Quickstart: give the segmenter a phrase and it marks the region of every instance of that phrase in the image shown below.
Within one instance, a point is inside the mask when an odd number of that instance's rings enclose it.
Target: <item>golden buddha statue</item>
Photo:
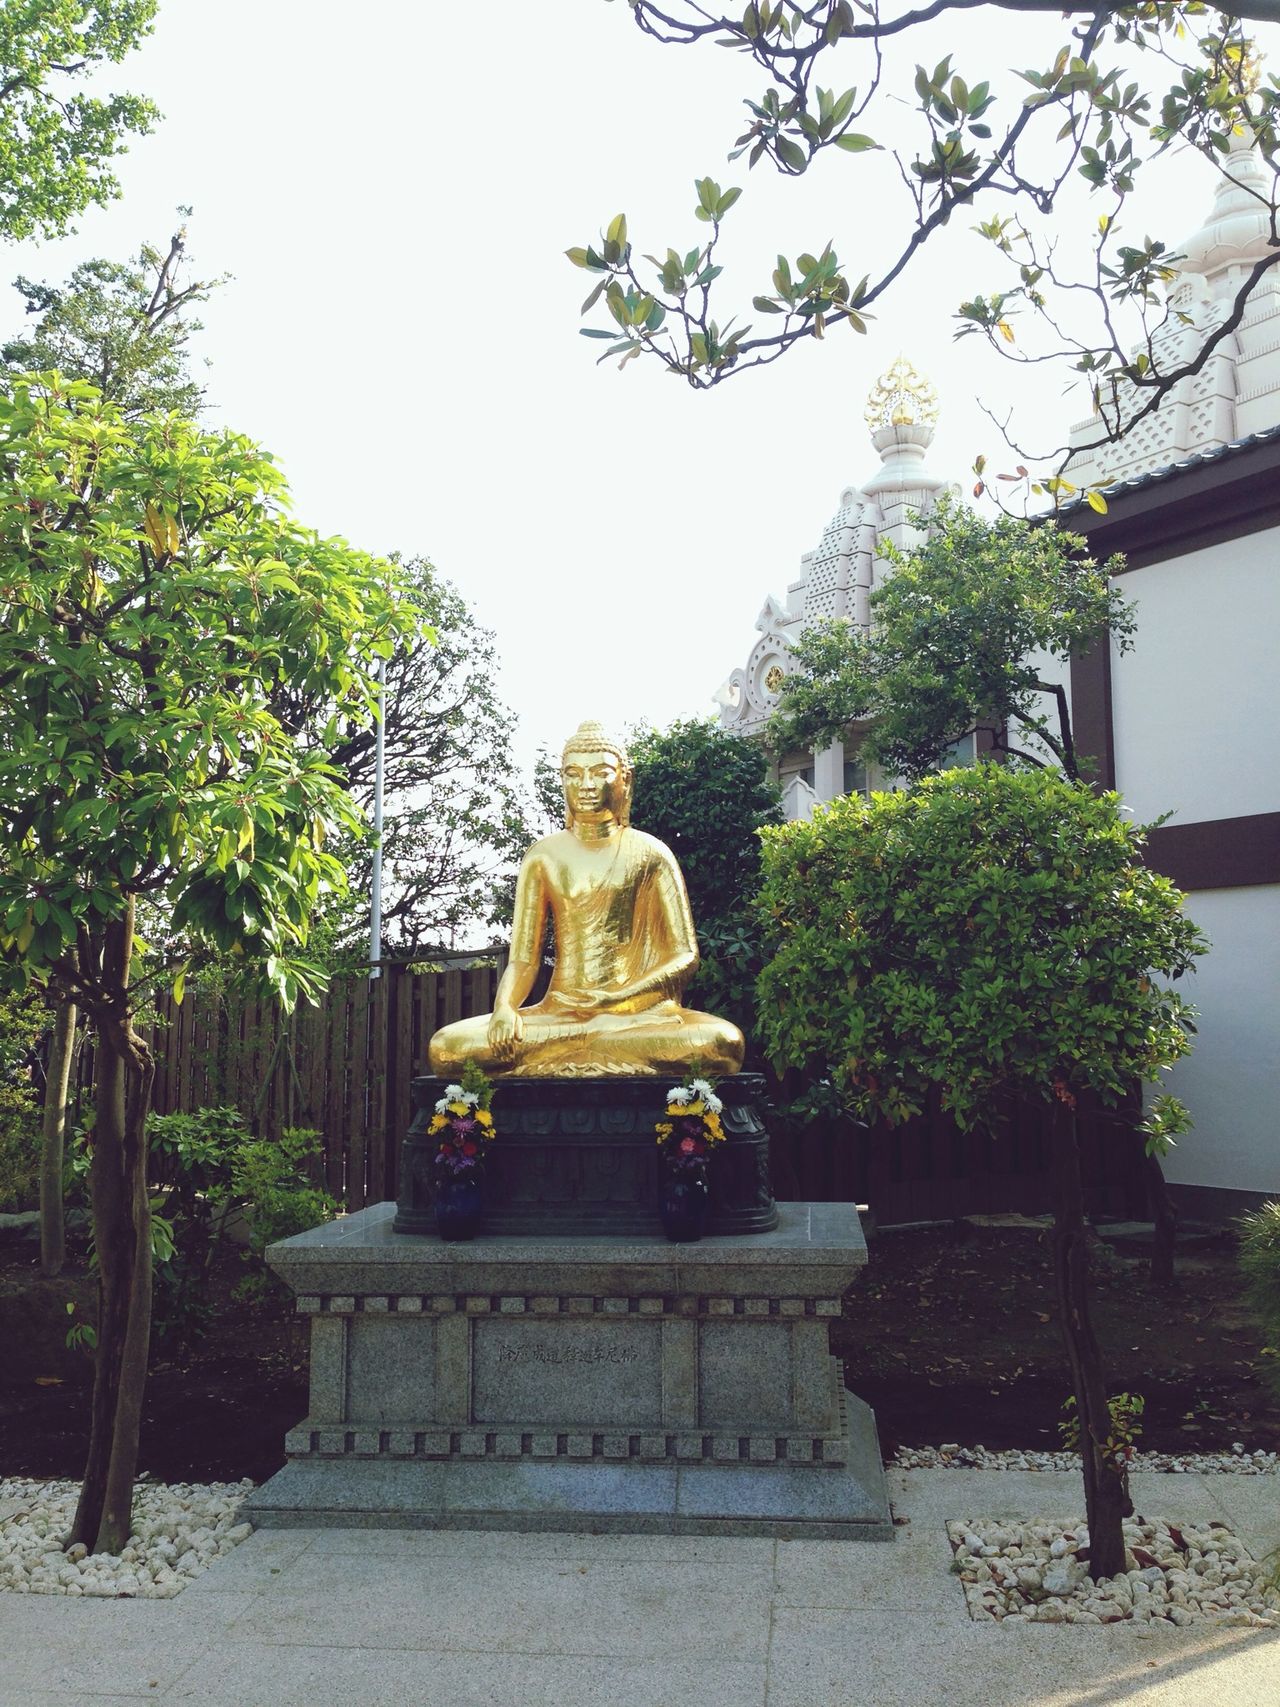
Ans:
[[[531,846],[518,874],[509,962],[497,989],[494,1012],[445,1025],[430,1041],[430,1070],[441,1077],[456,1077],[469,1057],[491,1076],[592,1077],[611,1075],[681,1075],[696,1061],[708,1074],[725,1075],[740,1071],[744,1050],[743,1034],[731,1022],[682,1007],[680,997],[700,961],[687,893],[678,863],[666,844],[629,826],[633,772],[623,744],[589,721],[568,740],[561,757],[567,828]],[[539,970],[548,914],[555,930],[555,967],[542,1001],[523,1008]]]

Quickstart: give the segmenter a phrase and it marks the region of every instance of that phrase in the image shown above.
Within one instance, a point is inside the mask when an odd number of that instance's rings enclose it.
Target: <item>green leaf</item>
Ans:
[[[792,140],[784,136],[778,136],[775,142],[775,149],[779,159],[787,166],[797,173],[804,172],[808,163],[808,156],[804,150]]]
[[[607,277],[598,282],[581,305],[580,313],[585,314],[593,307],[610,282]]]
[[[861,152],[871,150],[879,150],[883,146],[874,141],[870,136],[858,133],[846,132],[835,139],[835,146],[849,152]]]
[[[830,116],[833,126],[837,129],[846,122],[853,108],[856,98],[856,90],[851,88],[843,93],[835,102],[832,108]]]

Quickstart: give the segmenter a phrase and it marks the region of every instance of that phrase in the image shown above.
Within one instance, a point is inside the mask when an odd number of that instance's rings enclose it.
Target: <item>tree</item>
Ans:
[[[151,32],[159,0],[19,0],[0,9],[0,236],[12,240],[61,236],[90,205],[104,206],[121,193],[110,162],[126,149],[125,137],[149,133],[160,114],[149,100],[128,93],[97,96],[74,91],[74,86],[105,64],[118,64]]]
[[[133,265],[95,259],[80,265],[62,287],[19,278],[15,287],[26,297],[28,313],[41,315],[31,332],[0,347],[0,359],[10,374],[50,370],[94,384],[105,400],[118,404],[126,418],[169,409],[195,415],[203,400],[203,389],[190,377],[187,339],[201,324],[186,317],[191,305],[204,300],[219,281],[179,283],[185,248],[185,226],[172,236],[166,253],[145,244]],[[77,1013],[73,1002],[63,1000],[54,1006],[44,1096],[40,1198],[41,1269],[47,1276],[59,1273],[65,1259],[63,1173],[69,1076],[76,1045]]]
[[[989,522],[946,500],[930,515],[928,538],[907,553],[884,541],[880,548],[893,569],[872,591],[869,634],[842,618],[814,623],[799,638],[768,734],[776,748],[820,746],[844,736],[849,724],[867,723],[859,753],[891,774],[918,781],[936,767],[956,741],[982,727],[989,731],[993,747],[1034,765],[1054,762],[1069,779],[1079,781],[1090,760],[1075,749],[1064,679],[1071,654],[1111,637],[1122,652],[1132,646],[1134,608],[1110,582],[1125,566],[1118,556],[1101,565],[1087,555],[1086,541],[1047,522],[1037,526],[1007,516]]]
[[[707,720],[676,722],[664,731],[649,729],[632,734],[629,749],[635,769],[633,816],[638,826],[669,844],[682,865],[703,959],[689,998],[710,1011],[726,1014],[742,1027],[750,1042],[756,1037],[753,985],[761,965],[760,940],[752,905],[761,878],[760,830],[781,821],[779,793],[769,779],[767,758],[759,746],[728,734]]]
[[[496,694],[497,663],[493,635],[478,624],[458,591],[425,559],[415,558],[402,565],[428,626],[399,641],[386,668],[383,863],[387,885],[383,905],[383,954],[413,957],[443,946],[453,947],[469,932],[501,922],[503,899],[513,892],[514,871],[531,837],[527,807],[511,750],[516,717]],[[372,849],[367,835],[344,840],[342,852],[350,883],[349,904],[326,908],[322,919],[336,955],[366,957]],[[358,719],[331,730],[314,729],[302,738],[319,741],[363,810],[371,808],[374,787],[375,730]],[[291,711],[284,714],[302,730],[305,719]]]
[[[1054,1200],[1053,1262],[1060,1315],[1080,1424],[1092,1576],[1103,1579],[1125,1569],[1122,1518],[1129,1511],[1124,1456],[1114,1441],[1102,1362],[1088,1313],[1086,1239],[1075,1109],[1083,1096],[1116,1101],[1134,1079],[1150,1082],[1188,1051],[1193,1011],[1167,983],[1189,970],[1206,946],[1171,882],[1141,864],[1142,832],[1124,819],[1118,795],[1095,793],[1056,774],[985,762],[925,779],[902,793],[845,797],[817,810],[812,820],[764,831],[765,880],[760,905],[774,948],[758,985],[767,1048],[776,1061],[831,1075],[855,1113],[891,1126],[920,1111],[932,1091],[963,1127],[989,1122],[996,1097],[1012,1091],[1042,1104],[1048,1133]],[[1164,1098],[1152,1126],[1178,1125],[1179,1105]]]
[[[342,885],[342,865],[323,845],[328,833],[357,819],[354,804],[322,752],[301,750],[273,708],[276,695],[304,695],[335,724],[372,711],[375,661],[414,625],[412,598],[397,568],[286,519],[284,481],[267,455],[234,432],[207,433],[175,414],[131,420],[87,384],[34,376],[13,381],[0,402],[0,968],[14,983],[39,985],[82,1010],[95,1039],[95,1092],[90,1183],[101,1305],[87,1466],[71,1540],[115,1552],[127,1539],[149,1336],[151,1270],[146,1129],[154,1062],[134,1017],[161,980],[181,999],[186,968],[139,940],[136,913],[147,897],[170,909],[178,955],[197,942],[259,964],[263,984],[287,1006],[316,990],[322,973],[307,956],[308,918],[322,890]]]
[[[866,636],[844,620],[814,624],[794,648],[798,669],[786,679],[769,737],[778,748],[819,745],[845,736],[849,723],[865,723],[859,752],[891,774],[917,781],[942,763],[955,742],[982,728],[992,749],[1027,764],[1056,766],[1072,782],[1092,775],[1092,755],[1077,752],[1072,728],[1065,676],[1071,654],[1113,642],[1121,653],[1132,648],[1135,608],[1111,582],[1125,567],[1118,556],[1101,565],[1087,555],[1087,542],[1047,521],[1036,525],[1005,516],[989,523],[945,500],[931,515],[928,539],[905,554],[886,541],[882,548],[894,570],[871,593],[872,628]],[[1160,1284],[1172,1284],[1177,1220],[1156,1148],[1140,1134],[1142,1166],[1155,1223],[1151,1274]]]
[[[1196,326],[1191,350],[1158,348],[1157,328],[1192,321],[1164,299],[1177,256],[1164,236],[1136,236],[1125,222],[1149,161],[1179,143],[1225,173],[1233,136],[1250,136],[1274,171],[1280,139],[1280,79],[1258,77],[1256,48],[1241,21],[1276,22],[1275,0],[1239,0],[1223,13],[1192,0],[1155,4],[1061,4],[1059,0],[990,0],[1003,13],[1065,16],[1047,54],[1041,26],[1022,35],[1007,21],[1008,52],[1030,68],[1006,73],[960,49],[934,64],[911,62],[950,23],[949,42],[982,0],[941,0],[895,11],[850,0],[751,0],[740,15],[718,17],[696,0],[628,0],[638,29],[660,42],[688,46],[717,44],[743,54],[768,82],[763,94],[745,101],[750,117],[728,158],[799,177],[829,150],[856,155],[833,192],[843,209],[877,209],[870,240],[861,224],[857,265],[846,268],[831,241],[797,257],[780,256],[767,287],[751,299],[761,325],[723,316],[717,243],[741,188],[698,178],[695,217],[708,231],[704,239],[640,257],[633,252],[623,214],[611,220],[598,243],[569,249],[570,260],[599,277],[582,307],[607,321],[583,333],[609,342],[603,356],[652,359],[700,390],[770,362],[842,323],[863,334],[874,305],[927,253],[936,267],[938,234],[959,214],[980,214],[976,230],[991,243],[1002,283],[956,308],[957,336],[978,335],[1003,355],[1084,376],[1104,423],[1092,444],[1112,443],[1154,410],[1178,381],[1197,372],[1241,320],[1249,292],[1280,257],[1275,182],[1267,205],[1274,249],[1246,269],[1224,318]],[[901,190],[895,217],[891,174],[874,156],[890,153]],[[1037,454],[1068,458],[1063,445]]]
[[[66,283],[58,286],[19,277],[14,286],[26,299],[27,314],[40,317],[31,331],[0,346],[0,359],[11,373],[53,371],[94,384],[105,399],[118,403],[127,417],[168,409],[194,417],[203,405],[204,390],[190,374],[188,340],[202,325],[188,316],[191,307],[205,300],[224,279],[184,282],[186,225],[173,234],[166,251],[144,243],[135,261],[123,263],[97,258],[77,266]]]

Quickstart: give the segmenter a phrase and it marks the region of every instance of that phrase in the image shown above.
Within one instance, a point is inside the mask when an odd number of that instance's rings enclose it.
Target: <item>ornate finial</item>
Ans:
[[[569,753],[604,751],[613,753],[624,769],[630,769],[630,760],[624,743],[607,731],[599,721],[587,720],[582,722],[566,742],[562,752],[562,763]]]
[[[938,418],[939,409],[936,391],[930,382],[921,375],[904,356],[900,355],[880,377],[869,392],[865,412],[868,428],[874,433],[890,427],[920,425],[932,426]]]

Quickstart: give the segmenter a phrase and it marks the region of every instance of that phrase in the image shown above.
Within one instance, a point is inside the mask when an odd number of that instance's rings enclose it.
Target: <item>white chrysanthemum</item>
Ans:
[[[443,1100],[447,1103],[451,1101],[464,1100],[464,1094],[463,1087],[459,1084],[450,1084],[446,1086]]]
[[[669,1105],[682,1106],[693,1100],[691,1091],[686,1087],[682,1085],[671,1088],[667,1094],[667,1101]]]
[[[707,1092],[704,1098],[705,1104],[708,1111],[715,1114],[719,1114],[723,1108],[723,1104],[722,1100],[712,1092]]]
[[[711,1083],[704,1078],[696,1078],[690,1081],[689,1087],[691,1091],[705,1099],[713,1094]]]
[[[438,1099],[434,1106],[436,1113],[447,1113],[451,1099],[448,1095]]]

